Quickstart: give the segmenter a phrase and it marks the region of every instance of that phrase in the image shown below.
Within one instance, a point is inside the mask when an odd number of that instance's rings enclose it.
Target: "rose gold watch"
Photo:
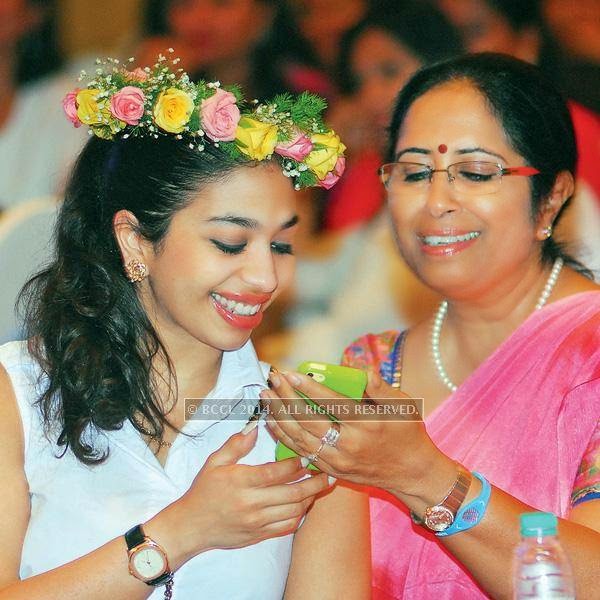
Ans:
[[[472,477],[471,473],[461,465],[457,463],[458,471],[457,478],[452,486],[442,501],[435,505],[426,508],[422,519],[417,516],[411,511],[411,516],[416,523],[423,525],[432,531],[437,532],[445,531],[452,525],[457,513],[465,498],[471,485]]]

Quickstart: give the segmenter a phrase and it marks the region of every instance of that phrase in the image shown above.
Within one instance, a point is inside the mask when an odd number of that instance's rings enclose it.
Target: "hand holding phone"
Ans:
[[[298,372],[312,377],[315,381],[324,385],[333,391],[361,403],[367,384],[367,374],[363,371],[354,368],[313,361],[307,361],[300,364],[297,370]],[[295,452],[279,441],[276,447],[276,460],[279,461],[298,456]],[[316,410],[319,406],[299,391],[295,392]],[[311,464],[308,468],[319,471],[317,467]],[[337,420],[333,415],[327,415],[333,421]]]

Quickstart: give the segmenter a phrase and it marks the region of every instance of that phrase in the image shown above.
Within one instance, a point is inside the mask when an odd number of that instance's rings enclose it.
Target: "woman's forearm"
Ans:
[[[520,534],[519,517],[521,513],[538,510],[522,502],[498,488],[492,487],[491,497],[483,520],[477,525],[469,530],[445,537],[440,537],[439,541],[460,561],[491,598],[508,599],[512,597],[512,564],[514,552],[521,539]],[[558,534],[560,541],[572,564],[578,599],[592,598],[597,597],[597,574],[600,569],[600,533],[583,525],[560,518]],[[396,494],[409,508],[422,515],[423,507],[437,503],[443,495],[434,500],[429,492],[423,492],[422,496],[408,496],[404,494]],[[477,496],[481,488],[479,482],[474,479],[465,504]]]
[[[128,569],[127,549],[123,536],[113,540],[87,555],[47,572],[21,581],[17,581],[0,590],[0,600],[78,600],[82,598],[89,600],[99,600],[109,598],[117,600],[139,600],[147,598],[154,589],[130,575]],[[60,540],[56,540],[55,544],[60,544]]]
[[[485,516],[480,524],[466,532],[444,538],[443,544],[461,561],[489,595],[495,598],[510,598],[512,591],[512,560],[515,549],[520,541],[519,524],[519,514],[536,510],[497,488],[492,488],[492,496]],[[560,519],[558,535],[561,543],[572,564],[578,599],[598,598],[598,581],[597,577],[600,567],[600,533],[583,525],[566,520]]]
[[[136,578],[129,573],[127,547],[124,536],[119,536],[97,549],[73,561],[44,573],[22,580],[16,581],[0,589],[0,600],[79,600],[83,597],[87,600],[104,600],[108,598],[116,600],[141,600],[147,598],[156,588],[149,586]],[[161,545],[166,551],[171,569],[176,570],[191,557],[191,553],[181,545],[181,536],[176,525],[178,521],[172,516],[175,508],[171,505],[144,524],[144,530],[147,535]],[[56,545],[60,545],[60,539],[52,541]],[[48,543],[48,551],[52,552],[52,544]]]

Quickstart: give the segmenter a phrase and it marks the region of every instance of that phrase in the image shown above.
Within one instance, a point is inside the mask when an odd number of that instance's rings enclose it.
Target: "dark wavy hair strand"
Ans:
[[[40,365],[49,382],[38,400],[47,433],[84,463],[91,465],[104,462],[109,452],[99,442],[98,432],[120,429],[127,419],[141,432],[141,420],[151,435],[161,438],[168,424],[166,416],[176,397],[176,382],[172,364],[137,295],[135,287],[124,276],[122,259],[113,231],[113,216],[122,208],[134,214],[138,222],[138,231],[159,252],[173,215],[186,206],[205,184],[223,179],[243,162],[217,153],[209,144],[203,153],[171,137],[132,138],[109,141],[92,137],[84,148],[74,169],[57,222],[55,258],[49,267],[30,279],[21,293],[19,304],[26,317],[26,330],[30,352]],[[169,398],[159,398],[157,384],[162,378],[171,392]],[[162,376],[156,369],[156,359],[167,367]]]

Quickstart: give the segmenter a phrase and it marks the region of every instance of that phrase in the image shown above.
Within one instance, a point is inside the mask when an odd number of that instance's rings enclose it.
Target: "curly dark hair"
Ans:
[[[175,213],[188,205],[203,185],[223,179],[235,169],[252,164],[241,158],[231,158],[208,145],[202,153],[170,135],[153,138],[131,138],[108,141],[93,136],[85,146],[73,171],[57,221],[55,258],[47,268],[30,279],[21,293],[19,302],[24,313],[30,353],[39,363],[49,383],[38,400],[47,435],[54,437],[65,453],[69,448],[81,462],[91,465],[103,462],[108,456],[108,449],[101,450],[97,442],[97,432],[120,429],[127,419],[141,432],[145,430],[160,440],[169,424],[165,416],[176,400],[176,380],[173,366],[137,295],[135,287],[125,279],[121,255],[113,230],[113,216],[122,208],[136,215],[139,234],[152,243],[157,253]],[[158,398],[157,384],[166,380],[170,398]],[[159,378],[155,358],[167,365],[167,374]]]
[[[567,171],[575,176],[578,154],[572,121],[565,100],[556,88],[542,73],[538,67],[507,55],[492,53],[480,53],[456,57],[421,69],[412,77],[399,94],[393,111],[389,132],[387,161],[395,161],[395,149],[402,124],[412,104],[428,91],[447,82],[464,80],[468,82],[483,95],[491,112],[501,124],[511,145],[527,162],[541,172],[531,178],[531,216],[537,215],[544,200],[548,197],[560,172]],[[575,269],[591,279],[594,274],[567,252],[565,245],[550,237],[543,242],[541,249],[541,262],[551,264],[558,256]],[[554,226],[558,223],[571,201],[571,196],[563,205],[554,221]]]

